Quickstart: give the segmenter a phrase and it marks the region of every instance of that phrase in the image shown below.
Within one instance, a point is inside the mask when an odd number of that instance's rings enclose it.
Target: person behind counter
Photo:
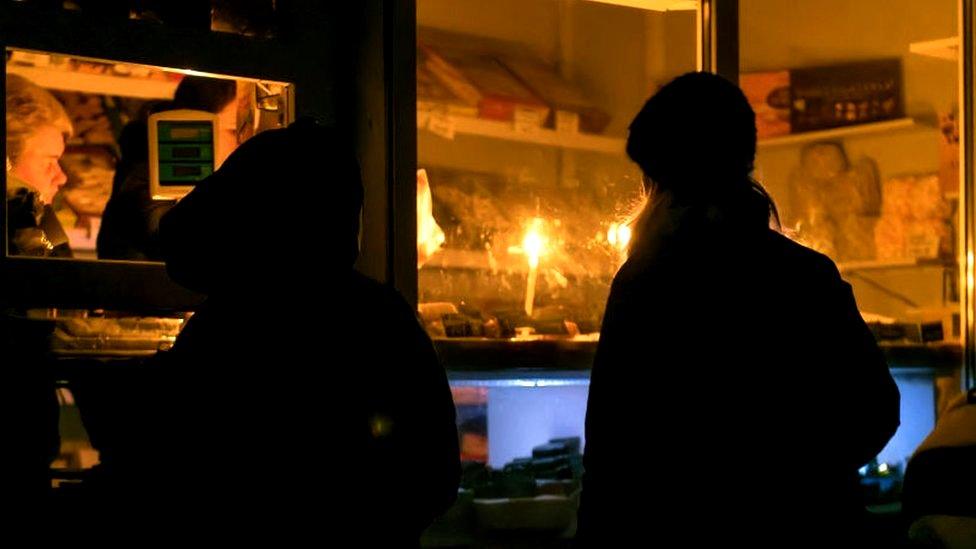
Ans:
[[[899,425],[899,395],[882,354],[861,317],[851,291],[830,259],[787,239],[770,225],[779,225],[775,207],[768,193],[751,177],[757,142],[754,113],[740,89],[716,74],[692,73],[678,77],[652,96],[631,123],[626,151],[644,172],[647,201],[635,221],[629,257],[613,280],[592,373],[585,429],[584,469],[577,538],[582,546],[611,547],[616,539],[640,546],[639,540],[686,539],[678,545],[774,547],[818,545],[826,540],[853,541],[865,533],[857,470],[882,449]]]
[[[237,106],[235,80],[185,76],[178,85],[172,102],[150,105],[146,115],[128,124],[122,129],[119,139],[120,156],[113,182],[111,195],[104,211],[96,245],[98,257],[104,259],[162,261],[158,238],[159,219],[174,205],[173,201],[153,200],[150,194],[149,168],[148,115],[157,112],[178,109],[199,110],[218,114],[221,134],[217,154],[218,166],[237,146],[236,116]]]
[[[137,510],[139,521],[168,517],[170,533],[191,522],[205,533],[219,532],[223,541],[272,532],[278,544],[310,539],[367,547],[417,547],[421,531],[455,500],[461,472],[454,408],[445,373],[411,307],[392,289],[355,272],[363,191],[352,148],[335,132],[306,119],[285,129],[265,131],[246,142],[161,219],[160,239],[168,273],[176,282],[208,296],[174,343],[152,366],[159,376],[141,395],[148,416],[139,432],[154,434],[140,451],[120,450],[140,457],[114,473],[125,476],[127,467],[134,478],[114,480],[121,493],[106,499]],[[267,190],[279,185],[304,200],[268,204]]]
[[[52,207],[55,195],[68,180],[59,163],[65,149],[65,141],[73,132],[72,124],[64,108],[53,95],[21,76],[7,73],[5,87],[6,125],[7,225],[8,255],[55,257],[72,257],[67,235]]]

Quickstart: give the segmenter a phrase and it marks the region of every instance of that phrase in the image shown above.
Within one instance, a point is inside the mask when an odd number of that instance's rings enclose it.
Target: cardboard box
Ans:
[[[538,62],[523,59],[505,58],[501,63],[531,91],[556,111],[555,117],[548,121],[547,124],[561,131],[571,131],[575,125],[578,131],[596,134],[601,133],[609,123],[610,116],[587,99],[579,87],[565,80],[559,75],[554,67]]]
[[[747,73],[740,75],[740,86],[756,114],[756,121],[759,139],[789,134],[791,130],[791,104],[790,71],[782,71]]]
[[[902,67],[900,58],[878,60],[817,67],[794,69],[790,71],[790,77],[792,94],[791,127],[794,133],[867,123],[904,117],[905,110],[902,86]]]

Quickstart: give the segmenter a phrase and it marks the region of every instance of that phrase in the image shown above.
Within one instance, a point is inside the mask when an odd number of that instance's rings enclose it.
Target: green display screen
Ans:
[[[214,137],[212,124],[208,121],[159,121],[157,127],[157,138],[159,185],[164,186],[185,186],[192,185],[214,172]]]

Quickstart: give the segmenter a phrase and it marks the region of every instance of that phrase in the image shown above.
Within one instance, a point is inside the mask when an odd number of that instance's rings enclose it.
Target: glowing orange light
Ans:
[[[546,253],[546,239],[542,231],[543,219],[534,217],[530,223],[522,243],[522,252],[526,254],[529,267],[524,308],[527,315],[531,316],[533,311],[535,290],[540,257]]]
[[[622,223],[611,223],[611,224],[607,232],[607,240],[609,244],[623,251],[627,249],[632,236],[632,231],[629,225]]]
[[[432,214],[433,203],[431,190],[425,169],[419,169],[417,175],[417,247],[418,269],[441,247],[445,240],[445,234],[436,222]]]

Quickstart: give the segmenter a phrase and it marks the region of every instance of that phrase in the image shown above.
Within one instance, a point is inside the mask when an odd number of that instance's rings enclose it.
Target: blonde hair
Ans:
[[[6,119],[6,156],[12,161],[16,161],[24,149],[25,143],[34,133],[39,128],[46,125],[54,126],[66,139],[73,134],[72,124],[63,106],[51,93],[17,74],[6,73],[6,96],[5,107]]]

